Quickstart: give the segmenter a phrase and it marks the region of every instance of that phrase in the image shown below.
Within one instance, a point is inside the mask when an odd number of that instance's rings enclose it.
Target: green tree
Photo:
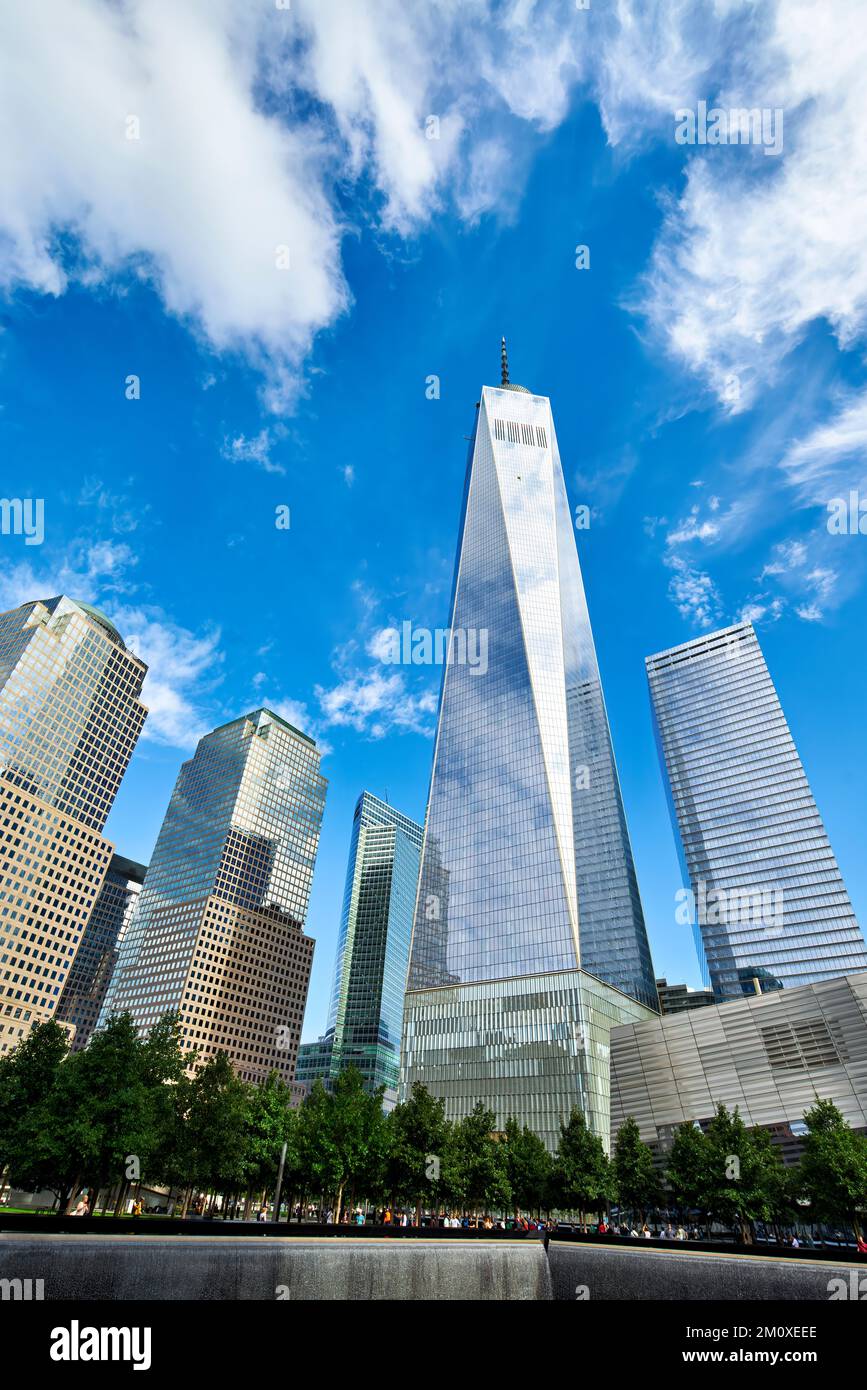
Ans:
[[[867,1137],[854,1133],[832,1100],[820,1100],[803,1116],[809,1130],[804,1139],[802,1157],[795,1176],[796,1192],[810,1201],[811,1213],[819,1221],[851,1226],[857,1235],[861,1231],[860,1216],[867,1207]]]
[[[297,1126],[298,1180],[302,1195],[313,1194],[323,1198],[335,1192],[341,1176],[341,1165],[334,1141],[332,1126],[333,1099],[317,1077],[299,1112]]]
[[[563,1210],[578,1210],[583,1225],[588,1211],[597,1212],[604,1209],[611,1190],[610,1166],[601,1138],[592,1132],[581,1109],[573,1105],[569,1120],[560,1124],[561,1135],[554,1166],[554,1187]]]
[[[503,1148],[506,1166],[506,1174],[516,1212],[535,1210],[539,1213],[547,1193],[553,1166],[551,1157],[542,1140],[526,1126],[520,1127],[516,1119],[510,1116],[506,1122]]]
[[[243,1184],[247,1191],[261,1192],[275,1189],[283,1143],[287,1144],[287,1153],[285,1162],[283,1195],[287,1195],[287,1183],[298,1170],[298,1157],[297,1112],[292,1109],[291,1087],[286,1084],[278,1072],[272,1071],[264,1080],[249,1091],[245,1120],[243,1168]],[[279,1219],[279,1212],[275,1212],[275,1219]]]
[[[443,1176],[445,1187],[464,1208],[483,1206],[485,1211],[504,1210],[512,1204],[513,1194],[508,1180],[507,1147],[494,1132],[495,1114],[478,1101],[471,1114],[464,1117],[453,1126],[447,1142]]]
[[[444,1115],[444,1100],[432,1098],[423,1083],[415,1081],[407,1100],[394,1107],[386,1122],[387,1157],[385,1182],[387,1191],[395,1198],[415,1205],[417,1216],[423,1204],[437,1205],[450,1196],[444,1177],[445,1158],[451,1127]]]
[[[335,1220],[339,1222],[346,1190],[354,1194],[357,1187],[370,1181],[384,1153],[384,1119],[382,1107],[383,1086],[370,1095],[365,1089],[363,1077],[357,1068],[350,1066],[339,1073],[335,1080],[331,1100],[331,1128],[333,1149],[336,1161],[337,1181],[335,1193]]]
[[[703,1204],[709,1216],[728,1226],[737,1228],[744,1243],[752,1242],[752,1224],[756,1219],[768,1220],[777,1211],[785,1189],[785,1176],[780,1159],[766,1130],[749,1131],[743,1122],[736,1106],[731,1114],[721,1102],[706,1133],[708,1160]]]
[[[15,1179],[30,1187],[46,1186],[57,1194],[62,1208],[69,1205],[83,1185],[96,1190],[119,1177],[129,1156],[139,1156],[147,1135],[147,1088],[141,1065],[142,1046],[128,1014],[113,1017],[105,1028],[96,1033],[85,1050],[70,1056],[61,1064],[44,1096],[34,1104],[27,1116],[29,1171]]]
[[[145,1099],[141,1133],[134,1151],[141,1156],[142,1175],[154,1183],[164,1182],[172,1186],[185,1186],[189,1180],[190,1160],[186,1121],[191,1085],[189,1073],[195,1054],[183,1052],[181,1045],[178,1014],[167,1013],[149,1030],[140,1052],[140,1064],[145,1090]],[[116,1211],[121,1210],[128,1184],[122,1181],[118,1192]]]
[[[689,1120],[678,1127],[668,1157],[666,1179],[675,1205],[682,1214],[692,1209],[704,1209],[705,1196],[710,1180],[710,1153],[706,1137],[700,1128]]]
[[[642,1223],[649,1209],[659,1205],[662,1199],[661,1183],[655,1167],[651,1148],[641,1140],[639,1126],[633,1117],[627,1117],[620,1127],[616,1138],[612,1166],[613,1185],[620,1207],[637,1214]]]
[[[6,1170],[11,1183],[22,1188],[46,1188],[62,1198],[65,1188],[59,1176],[62,1166],[62,1156],[47,1139],[43,1126],[46,1117],[46,1099],[54,1089],[61,1066],[69,1051],[65,1033],[54,1020],[34,1026],[27,1038],[11,1052],[0,1059],[0,1173]]]
[[[245,1178],[245,1163],[249,1134],[249,1108],[251,1087],[237,1077],[225,1052],[220,1051],[206,1062],[196,1074],[189,1089],[186,1121],[189,1169],[187,1180],[206,1192],[217,1193],[240,1188]]]

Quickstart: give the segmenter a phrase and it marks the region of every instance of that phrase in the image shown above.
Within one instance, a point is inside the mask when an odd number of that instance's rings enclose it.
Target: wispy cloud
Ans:
[[[232,462],[252,463],[269,473],[285,474],[285,467],[271,459],[271,451],[273,443],[272,431],[263,427],[256,436],[250,437],[240,434],[230,439],[225,439],[221,451],[222,457]]]
[[[433,690],[425,690],[418,694],[410,693],[403,672],[385,673],[380,667],[349,677],[330,688],[315,687],[326,723],[337,726],[348,726],[375,739],[392,730],[433,736],[437,699]]]
[[[790,445],[781,459],[780,467],[786,479],[796,492],[802,505],[826,505],[834,495],[847,495],[850,489],[862,487],[867,476],[867,392],[846,397],[838,403],[833,414]]]
[[[669,595],[683,618],[702,628],[711,628],[722,620],[722,600],[711,576],[675,553],[665,556],[664,564],[673,572],[669,584]]]
[[[161,609],[148,607],[119,607],[108,610],[128,646],[149,665],[141,697],[149,710],[142,737],[173,747],[190,750],[213,723],[206,704],[221,676],[220,633],[215,628],[199,635],[172,621]]]
[[[780,161],[748,157],[758,151],[697,150],[689,159],[685,192],[670,204],[645,282],[644,311],[675,357],[706,383],[727,411],[735,414],[750,405],[815,319],[825,318],[843,349],[862,339],[867,325],[867,248],[862,231],[867,219],[867,151],[861,138],[867,116],[867,91],[863,80],[867,40],[860,0],[843,0],[823,10],[820,23],[811,0],[781,0],[762,8],[736,0],[724,7],[680,2],[662,24],[657,5],[648,6],[632,25],[635,53],[659,24],[674,41],[660,82],[652,71],[648,78],[674,107],[693,104],[696,94],[724,107],[778,107],[785,110],[785,145]],[[726,45],[719,21],[726,16],[732,41],[736,22],[749,26],[749,40]],[[610,120],[619,131],[616,103]]]

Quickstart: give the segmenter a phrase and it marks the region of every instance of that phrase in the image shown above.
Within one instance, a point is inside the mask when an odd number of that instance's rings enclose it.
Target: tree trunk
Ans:
[[[68,1190],[68,1195],[62,1208],[64,1214],[70,1214],[70,1210],[74,1203],[81,1185],[81,1175],[79,1172]]]

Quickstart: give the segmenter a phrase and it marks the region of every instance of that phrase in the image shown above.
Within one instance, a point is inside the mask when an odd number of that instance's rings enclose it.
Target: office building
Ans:
[[[27,603],[0,616],[0,1053],[19,1044],[35,1024],[56,1017],[59,1001],[103,883],[114,848],[101,833],[147,715],[140,696],[147,667],[127,649],[116,627],[93,606],[60,596]]]
[[[647,671],[662,766],[667,776],[670,807],[688,889],[681,890],[675,910],[677,919],[692,925],[703,976],[719,1001],[807,984],[867,969],[867,948],[752,625],[741,622],[647,658]]]
[[[169,1011],[179,1013],[184,1046],[196,1053],[199,1064],[225,1050],[242,1079],[259,1080],[275,1069],[289,1082],[293,1080],[314,947],[304,928],[327,787],[319,769],[320,755],[313,740],[270,711],[261,708],[202,737],[192,759],[183,764],[161,828],[135,913],[125,935],[98,1026],[113,1013],[129,1010],[142,1031]]]
[[[331,999],[327,1033],[318,1042],[302,1045],[295,1079],[311,1082],[318,1075],[328,1084],[349,1065],[358,1068],[370,1093],[383,1086],[385,1108],[391,1108],[397,1097],[399,1053],[404,1000],[423,831],[421,826],[366,790],[356,804]]]
[[[140,894],[146,870],[145,866],[114,853],[91,916],[82,938],[59,1003],[57,1015],[59,1021],[71,1024],[75,1028],[72,1050],[77,1051],[85,1047],[95,1026],[110,983],[121,945]]]
[[[459,1118],[481,1100],[496,1112],[500,1126],[511,1113],[556,1147],[560,1120],[580,1104],[599,1133],[608,1135],[607,1039],[613,1023],[644,1017],[659,1006],[550,403],[510,382],[504,347],[501,385],[483,388],[469,458],[408,982],[401,1075],[402,1094],[418,1079],[446,1101],[447,1114]]]

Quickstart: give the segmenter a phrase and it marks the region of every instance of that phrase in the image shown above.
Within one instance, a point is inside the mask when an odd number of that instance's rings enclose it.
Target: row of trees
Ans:
[[[753,1222],[788,1224],[798,1217],[798,1202],[809,1201],[811,1219],[858,1227],[859,1212],[867,1206],[867,1138],[853,1133],[831,1101],[818,1101],[805,1117],[808,1128],[801,1164],[785,1169],[766,1130],[750,1130],[722,1105],[706,1132],[686,1123],[675,1134],[665,1173],[661,1175],[632,1118],[621,1126],[610,1159],[577,1108],[562,1125],[558,1151],[552,1157],[536,1134],[509,1118],[503,1132],[495,1132],[496,1117],[481,1105],[459,1122],[446,1121],[443,1104],[417,1084],[406,1101],[383,1115],[380,1096],[366,1095],[360,1075],[350,1068],[328,1092],[318,1083],[301,1108],[292,1109],[290,1090],[275,1072],[257,1086],[239,1080],[223,1053],[193,1073],[190,1056],[182,1054],[176,1020],[169,1015],[140,1039],[128,1015],[120,1015],[92,1038],[87,1048],[69,1056],[64,1032],[53,1022],[37,1027],[15,1051],[0,1060],[0,1172],[13,1187],[54,1192],[63,1211],[83,1188],[111,1193],[115,1210],[121,1210],[129,1187],[141,1180],[182,1190],[184,1215],[193,1193],[206,1193],[233,1213],[273,1192],[281,1149],[286,1144],[283,1192],[288,1201],[313,1201],[332,1208],[338,1221],[343,1207],[368,1202],[431,1210],[461,1210],[602,1213],[613,1203],[639,1223],[658,1209],[703,1213],[749,1239]]]

